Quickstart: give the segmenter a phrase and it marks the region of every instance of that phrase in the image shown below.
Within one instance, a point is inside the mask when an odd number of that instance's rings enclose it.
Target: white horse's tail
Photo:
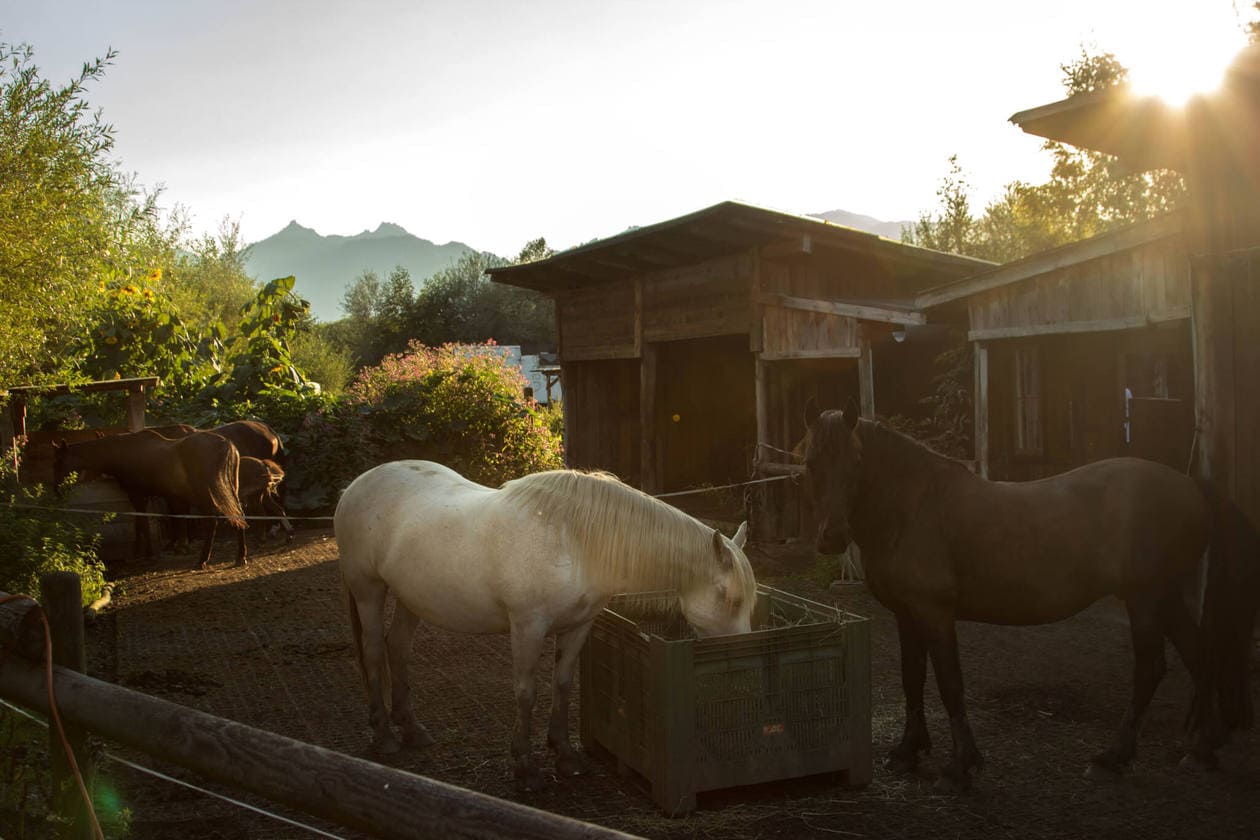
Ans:
[[[363,626],[356,600],[350,589],[345,583],[344,575],[342,580],[347,609],[352,633],[352,642],[356,663],[365,692],[370,692],[365,664],[363,641]],[[391,676],[389,666],[388,657],[384,657],[381,666],[382,689],[386,697],[390,696]]]

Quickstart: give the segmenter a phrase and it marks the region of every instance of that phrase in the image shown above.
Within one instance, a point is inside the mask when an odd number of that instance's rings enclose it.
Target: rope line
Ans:
[[[792,478],[792,476],[775,476],[766,478],[752,480],[743,482],[711,487],[698,488],[690,490],[678,491],[660,494],[656,494],[654,498],[664,498],[703,493],[748,486],[752,485],[785,480]]]
[[[216,792],[177,778],[105,751],[102,756],[111,761],[124,765],[144,774],[175,784],[270,818],[308,831],[315,834],[335,840],[345,840],[339,835],[333,834],[318,828]],[[0,704],[42,726],[47,727],[48,723],[24,709],[0,698]]]
[[[200,520],[211,519],[221,519],[221,516],[204,514],[176,514],[130,511],[117,511],[37,505],[22,503],[6,502],[5,506],[12,509],[34,510],[58,513],[70,513],[100,515]],[[793,476],[775,476],[742,482],[666,493],[656,494],[654,498],[665,498],[711,492],[791,479]],[[251,515],[243,517],[247,521],[282,521],[333,522],[334,516],[260,516]]]
[[[222,516],[205,514],[174,514],[150,512],[122,511],[45,506],[10,502],[5,505],[12,509],[20,509],[37,510],[61,513],[73,513],[102,515],[203,520],[208,519],[222,519]],[[242,517],[248,521],[327,521],[334,521],[332,516],[251,516]]]

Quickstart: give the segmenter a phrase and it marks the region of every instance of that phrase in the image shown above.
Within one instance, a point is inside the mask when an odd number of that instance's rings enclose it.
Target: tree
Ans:
[[[83,328],[83,315],[101,294],[100,284],[136,269],[129,259],[131,236],[156,212],[151,197],[137,203],[132,185],[117,173],[110,160],[114,140],[112,127],[89,109],[85,96],[89,84],[100,80],[116,53],[85,64],[78,76],[59,88],[40,77],[31,46],[0,43],[0,323],[0,383],[47,382],[65,373],[64,351],[72,334]]]
[[[908,232],[903,232],[903,240],[925,247],[949,253],[970,254],[974,248],[974,231],[976,223],[971,214],[968,193],[969,187],[955,153],[949,157],[949,170],[936,191],[940,204],[940,215],[935,217],[928,213],[921,214],[919,219]]]
[[[937,193],[941,200],[937,214],[924,214],[912,228],[902,233],[904,242],[1004,262],[1103,233],[1174,210],[1186,191],[1181,176],[1167,170],[1129,172],[1114,157],[1048,140],[1042,147],[1053,156],[1050,178],[1044,184],[1008,183],[1000,197],[989,204],[980,218],[971,218],[967,197],[968,187],[955,155],[949,159],[950,169]],[[1083,49],[1079,58],[1061,66],[1064,88],[1070,97],[1126,83],[1128,71],[1109,53],[1093,55]]]
[[[477,343],[493,340],[500,344],[520,345],[528,352],[555,347],[554,309],[551,300],[535,292],[492,282],[486,273],[489,268],[509,264],[491,254],[467,252],[456,264],[432,276],[416,296],[408,332],[411,338],[429,346],[439,346],[446,343]],[[540,259],[552,253],[541,238],[526,245],[521,253],[527,260]]]
[[[257,293],[257,282],[247,273],[238,222],[225,217],[220,223],[217,234],[205,234],[185,244],[168,277],[168,290],[174,306],[186,322],[196,329],[204,329],[215,323],[233,324]]]

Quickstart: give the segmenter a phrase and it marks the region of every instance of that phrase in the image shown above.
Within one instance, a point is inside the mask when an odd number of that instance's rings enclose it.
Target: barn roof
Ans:
[[[921,285],[929,285],[972,274],[993,264],[986,261],[917,247],[816,218],[779,212],[735,201],[728,201],[682,216],[572,248],[541,261],[492,269],[489,273],[495,281],[548,293],[554,293],[654,271],[684,266],[758,246],[786,247],[801,255],[822,251],[860,253],[879,259],[896,275],[922,278]]]
[[[1219,90],[1194,96],[1184,107],[1172,106],[1153,96],[1139,96],[1123,85],[1084,94],[1015,113],[1009,119],[1027,133],[1116,156],[1132,167],[1140,169],[1167,168],[1185,172],[1189,164],[1189,156],[1203,131],[1219,131],[1223,137],[1232,137],[1241,154],[1253,153],[1256,142],[1256,99],[1260,86],[1260,44],[1243,49],[1229,66]]]

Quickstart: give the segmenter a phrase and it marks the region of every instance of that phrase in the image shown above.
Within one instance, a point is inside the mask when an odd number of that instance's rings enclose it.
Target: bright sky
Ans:
[[[746,0],[436,0],[0,0],[0,41],[31,43],[44,76],[60,83],[112,45],[120,55],[90,98],[117,129],[117,157],[145,185],[165,184],[164,205],[185,204],[198,231],[214,230],[225,215],[238,219],[247,242],[269,236],[293,219],[324,234],[354,234],[388,220],[439,244],[453,239],[507,256],[540,235],[560,249],[733,199],[798,214],[842,208],[888,220],[910,219],[936,205],[935,189],[956,152],[981,206],[1009,180],[1044,180],[1048,162],[1037,141],[1006,121],[1012,113],[1063,98],[1058,66],[1078,56],[1082,42],[1113,53],[1131,69],[1163,71],[1208,64],[1218,71],[1244,42],[1235,1],[1247,15],[1253,0],[953,0]]]

